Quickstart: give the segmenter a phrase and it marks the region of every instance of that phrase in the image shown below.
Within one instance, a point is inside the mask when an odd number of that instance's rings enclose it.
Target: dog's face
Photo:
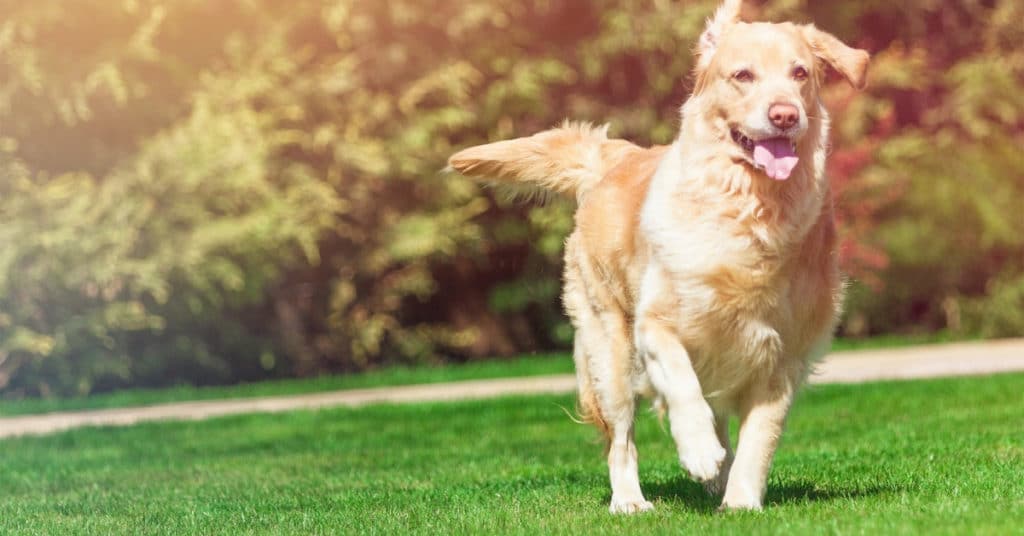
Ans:
[[[813,27],[790,24],[744,23],[739,21],[739,2],[726,2],[709,23],[698,48],[697,85],[695,92],[710,113],[714,137],[730,144],[735,157],[749,162],[770,177],[779,180],[787,179],[799,161],[798,146],[814,121],[820,120],[818,89],[825,73],[825,64],[831,64],[856,87],[862,87],[868,60],[868,53],[848,47],[832,36]]]

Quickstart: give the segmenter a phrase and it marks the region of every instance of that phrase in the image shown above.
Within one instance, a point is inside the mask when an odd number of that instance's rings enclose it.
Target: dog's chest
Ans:
[[[676,295],[678,306],[678,326],[705,391],[727,391],[744,383],[751,373],[771,367],[782,359],[793,332],[794,319],[791,287],[793,274],[788,271],[781,256],[762,246],[749,243],[748,247],[722,255],[720,261],[675,279],[672,290]]]
[[[680,321],[685,327],[685,333],[691,334],[698,349],[710,354],[716,354],[718,359],[738,360],[751,364],[763,364],[773,362],[778,359],[783,347],[783,334],[790,317],[791,305],[787,299],[788,280],[755,270],[747,272],[741,267],[733,267],[710,275],[702,282],[704,299],[688,303],[681,301]]]

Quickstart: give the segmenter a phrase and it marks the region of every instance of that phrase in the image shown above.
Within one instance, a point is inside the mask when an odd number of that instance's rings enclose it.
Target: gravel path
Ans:
[[[197,420],[244,413],[270,413],[344,406],[353,407],[379,403],[409,403],[482,399],[509,395],[564,394],[575,390],[575,379],[570,375],[468,381],[451,383],[353,390],[289,396],[177,403],[139,407],[0,418],[0,438],[28,435],[40,435],[83,426],[123,426],[145,421],[166,420]],[[991,374],[1024,370],[1024,339],[935,345],[897,349],[846,352],[829,356],[817,367],[817,371],[810,379],[811,383],[845,383]]]

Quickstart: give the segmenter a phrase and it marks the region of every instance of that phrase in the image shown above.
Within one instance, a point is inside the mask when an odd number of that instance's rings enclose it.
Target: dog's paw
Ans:
[[[690,445],[683,444],[680,448],[680,462],[688,471],[693,479],[699,482],[704,483],[715,481],[721,473],[727,452],[721,445],[713,434],[708,440],[687,443],[697,443]]]
[[[634,514],[653,510],[653,504],[645,500],[641,497],[640,499],[619,499],[613,498],[608,511],[612,514]]]
[[[744,479],[741,473],[734,478],[729,480],[719,511],[758,511],[762,509],[764,490],[763,484],[754,479],[748,478]]]
[[[763,509],[762,505],[759,500],[754,502],[744,501],[733,502],[726,499],[717,510],[719,512],[748,511],[759,511]]]

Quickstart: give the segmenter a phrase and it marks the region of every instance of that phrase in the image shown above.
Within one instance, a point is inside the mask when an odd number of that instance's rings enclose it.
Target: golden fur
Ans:
[[[451,168],[473,177],[536,186],[577,199],[576,228],[566,243],[564,303],[576,329],[574,352],[581,412],[607,434],[612,512],[631,513],[653,508],[640,491],[633,429],[636,396],[650,396],[666,412],[682,465],[712,492],[724,493],[723,508],[761,508],[768,471],[790,403],[812,360],[827,349],[841,297],[830,189],[824,171],[828,132],[828,116],[817,96],[828,63],[858,88],[864,86],[868,55],[810,26],[740,22],[740,1],[727,0],[712,17],[698,45],[695,91],[683,107],[680,137],[670,146],[642,148],[622,140],[608,140],[606,130],[571,124],[533,136],[466,149],[450,158]],[[783,139],[793,144],[799,160],[787,180],[773,180],[763,173],[739,134],[760,142]],[[768,115],[779,102],[799,111],[799,122],[785,130]],[[728,437],[728,420],[733,414],[742,420],[735,456]]]

